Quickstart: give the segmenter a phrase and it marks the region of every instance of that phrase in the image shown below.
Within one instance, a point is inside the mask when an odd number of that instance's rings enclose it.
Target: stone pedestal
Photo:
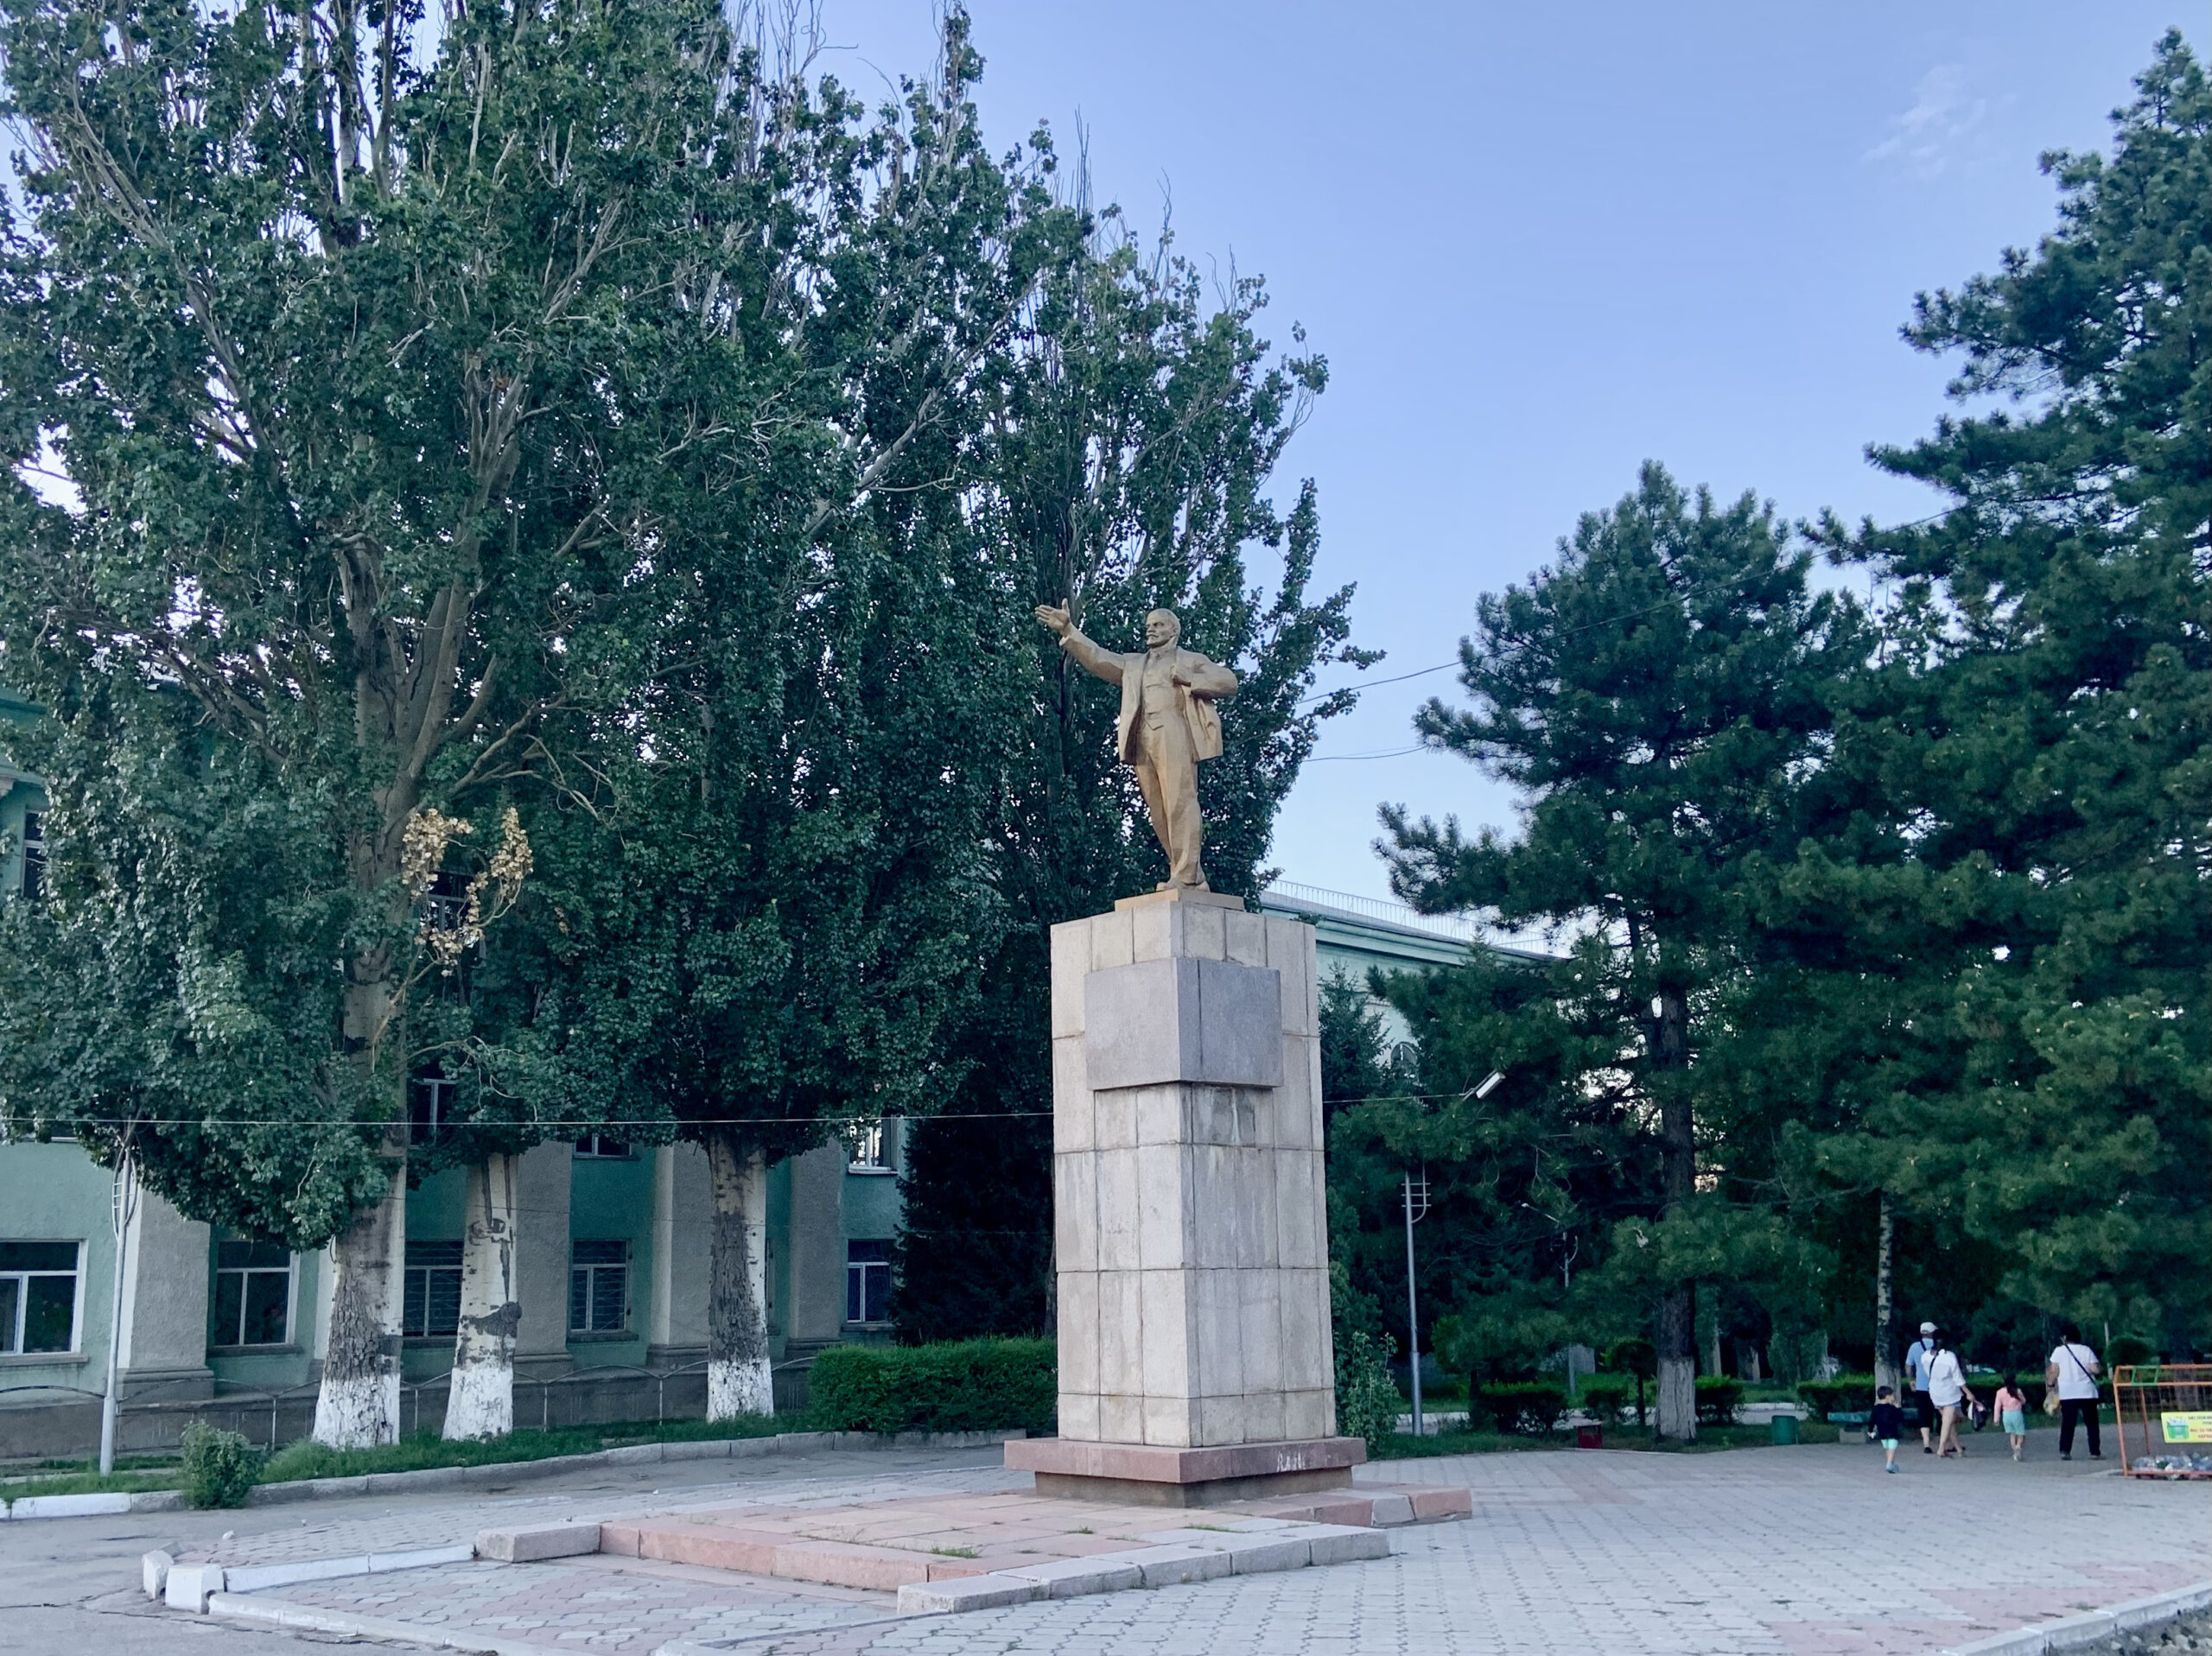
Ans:
[[[1007,1464],[1037,1473],[1039,1489],[1182,1505],[1345,1484],[1363,1446],[1335,1436],[1313,931],[1301,923],[1249,914],[1236,898],[1174,890],[1122,901],[1113,912],[1055,926],[1051,937],[1060,1437],[1007,1444]]]

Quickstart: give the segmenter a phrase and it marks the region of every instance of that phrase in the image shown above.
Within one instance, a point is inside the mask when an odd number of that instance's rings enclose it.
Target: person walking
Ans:
[[[1933,1355],[1931,1338],[1937,1331],[1935,1324],[1925,1321],[1919,1327],[1920,1338],[1905,1354],[1905,1369],[1924,1454],[1935,1453],[1932,1433],[1936,1422],[1936,1412],[1928,1387],[1925,1367]]]
[[[1939,1329],[1927,1337],[1935,1352],[1925,1366],[1930,1400],[1940,1414],[1941,1424],[1936,1451],[1939,1457],[1966,1454],[1957,1437],[1957,1425],[1962,1409],[1974,1401],[1974,1395],[1966,1385],[1962,1363]]]
[[[2082,1341],[2079,1328],[2069,1323],[2063,1329],[2061,1341],[2050,1355],[2046,1369],[2046,1384],[2056,1387],[2061,1410],[2060,1450],[2062,1461],[2070,1460],[2076,1422],[2085,1424],[2088,1456],[2093,1459],[2101,1458],[2098,1405],[2098,1378],[2101,1367],[2097,1355]]]
[[[2008,1373],[1992,1402],[2001,1428],[2007,1435],[2012,1455],[2016,1462],[2021,1461],[2025,1441],[2027,1400],[2015,1374]]]
[[[1895,1388],[1884,1386],[1879,1389],[1869,1424],[1869,1432],[1885,1449],[1885,1472],[1894,1475],[1897,1470],[1896,1458],[1903,1430],[1904,1416],[1897,1404]]]

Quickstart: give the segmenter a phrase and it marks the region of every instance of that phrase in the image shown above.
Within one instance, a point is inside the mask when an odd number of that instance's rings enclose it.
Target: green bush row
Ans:
[[[993,1337],[912,1347],[837,1346],[817,1356],[809,1372],[810,1423],[816,1430],[887,1432],[1023,1430],[1033,1434],[1054,1430],[1057,1403],[1056,1345],[1049,1339]]]

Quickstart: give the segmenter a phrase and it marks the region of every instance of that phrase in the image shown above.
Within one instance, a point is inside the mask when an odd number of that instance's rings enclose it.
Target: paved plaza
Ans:
[[[20,1617],[0,1614],[0,1650],[305,1651],[345,1634],[478,1640],[517,1653],[569,1651],[641,1656],[718,1646],[757,1656],[950,1656],[1016,1652],[1052,1656],[1352,1656],[1352,1653],[1611,1656],[1926,1656],[2037,1621],[2141,1598],[2212,1579],[2212,1491],[2203,1485],[2123,1481],[2107,1462],[2010,1462],[1999,1449],[1951,1465],[1910,1455],[1896,1477],[1856,1444],[1681,1456],[1570,1451],[1443,1458],[1362,1469],[1363,1480],[1469,1485],[1472,1518],[1392,1530],[1390,1558],[945,1615],[899,1618],[894,1596],[606,1556],[533,1564],[454,1564],[298,1585],[252,1595],[265,1605],[343,1619],[320,1634],[157,1611],[125,1587],[136,1570],[118,1551],[107,1568],[111,1592],[85,1595],[76,1612],[86,1633],[70,1641],[23,1642]],[[973,1453],[825,1456],[778,1476],[701,1482],[681,1488],[593,1486],[512,1501],[369,1501],[156,1520],[197,1527],[205,1541],[176,1540],[177,1554],[245,1564],[448,1543],[486,1525],[669,1513],[746,1500],[782,1507],[1016,1490],[1027,1480]],[[101,1520],[0,1526],[0,1569],[23,1558],[27,1545],[66,1552],[71,1531],[93,1539]],[[206,1530],[219,1520],[238,1526],[227,1541]]]

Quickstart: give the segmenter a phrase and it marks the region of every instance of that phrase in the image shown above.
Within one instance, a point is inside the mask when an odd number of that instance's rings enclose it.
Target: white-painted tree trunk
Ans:
[[[718,1131],[708,1139],[712,1208],[709,1323],[708,1418],[717,1421],[744,1414],[773,1414],[774,1409],[767,1336],[765,1245],[766,1209],[766,1162],[760,1150],[740,1145],[734,1134]]]
[[[397,1442],[400,1430],[400,1361],[406,1182],[404,1156],[393,1164],[391,1190],[381,1202],[359,1213],[331,1245],[333,1285],[327,1343],[317,1399],[314,1441],[334,1448],[365,1448]]]
[[[465,1224],[459,1326],[442,1436],[449,1441],[502,1436],[513,1431],[513,1359],[520,1314],[516,1254],[519,1155],[494,1153],[467,1171]]]

